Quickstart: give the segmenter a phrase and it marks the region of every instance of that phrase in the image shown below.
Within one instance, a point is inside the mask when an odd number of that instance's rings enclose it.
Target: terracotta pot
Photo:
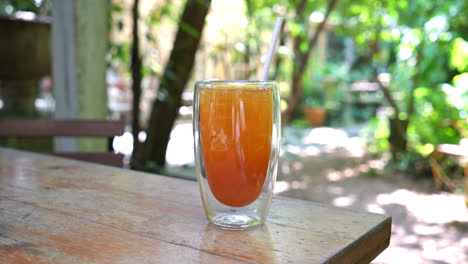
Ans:
[[[327,109],[323,107],[304,107],[303,110],[304,113],[307,118],[309,125],[314,126],[323,126],[325,122],[327,111]]]

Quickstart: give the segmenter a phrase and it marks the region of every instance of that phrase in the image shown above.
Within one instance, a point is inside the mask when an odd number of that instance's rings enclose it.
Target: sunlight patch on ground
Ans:
[[[392,232],[391,245],[382,254],[377,257],[373,263],[431,263],[435,262],[446,263],[465,263],[468,259],[466,252],[468,245],[468,239],[457,240],[456,235],[455,227],[450,227],[450,223],[454,223],[468,224],[468,214],[462,195],[444,194],[424,194],[411,191],[404,189],[398,189],[391,193],[381,194],[376,197],[376,204],[368,204],[368,210],[377,212],[375,209],[393,205],[403,206],[407,215],[405,221],[410,221],[408,228],[398,223],[392,224]]]
[[[293,166],[293,169],[297,171],[303,169],[304,167],[303,163],[297,161],[295,162],[294,162],[292,166]]]
[[[328,192],[330,193],[339,196],[337,195],[342,195],[344,192],[344,188],[339,186],[329,186],[327,189]]]
[[[385,214],[385,210],[378,205],[374,203],[372,203],[367,205],[367,211],[371,212],[372,213],[381,214]]]
[[[192,123],[186,123],[175,126],[170,135],[170,139],[168,144],[166,156],[166,161],[169,166],[178,166],[186,164],[194,164],[194,141],[192,133]]]
[[[343,148],[350,153],[350,157],[362,157],[365,153],[360,137],[349,137],[347,133],[344,130],[340,129],[325,127],[319,127],[311,130],[303,136],[301,144],[305,145],[302,151],[302,153],[309,156],[313,156],[318,155],[320,151],[327,152],[331,152],[338,148]],[[321,149],[315,147],[308,149],[311,146],[305,147],[305,146],[314,144],[319,145],[326,145],[326,147]]]
[[[462,263],[460,258],[458,257],[459,253],[459,249],[456,248],[446,244],[444,240],[428,239],[421,242],[422,250],[421,257],[432,260],[443,261],[443,263]]]
[[[386,164],[384,160],[380,159],[376,159],[378,160],[372,160],[368,161],[368,167],[379,170],[383,170]]]
[[[292,189],[306,189],[307,187],[307,183],[304,181],[293,181],[291,185],[292,187]]]
[[[286,151],[295,155],[299,155],[301,152],[301,147],[292,145],[288,145],[284,148],[286,148]]]
[[[341,173],[337,171],[331,170],[333,171],[328,172],[327,175],[327,179],[330,181],[338,181],[342,179],[343,179],[343,177]]]
[[[302,155],[309,156],[309,157],[312,156],[318,156],[320,153],[320,149],[318,147],[314,146],[309,146],[304,149],[303,148]]]
[[[419,235],[424,235],[424,236],[428,235],[432,235],[439,234],[443,232],[443,230],[441,227],[437,225],[431,226],[420,224],[415,224],[413,227],[413,232]]]
[[[303,139],[302,142],[304,144],[322,144],[332,146],[344,146],[346,141],[349,139],[345,131],[337,129],[325,127],[320,127],[311,130]]]
[[[125,155],[131,155],[133,150],[133,137],[131,133],[130,132],[126,132],[121,136],[114,137],[113,143],[113,148],[117,153],[121,153]]]
[[[420,264],[424,263],[421,258],[419,252],[415,250],[409,251],[407,248],[403,247],[389,247],[378,256],[372,263],[399,263],[416,264]]]
[[[281,165],[280,164],[281,168],[281,171],[284,175],[288,175],[291,171],[290,167],[288,163],[284,162],[285,163],[280,163]]]
[[[329,170],[327,174],[327,179],[330,181],[338,181],[355,176],[359,175],[359,168],[345,168],[344,170],[340,171],[333,170]]]
[[[362,145],[361,139],[358,137],[353,137],[348,139],[344,147],[351,155],[353,157],[363,157],[365,153],[365,151]]]
[[[290,184],[286,181],[277,181],[274,186],[274,188],[273,193],[276,194],[283,192],[284,192],[290,189]]]
[[[398,204],[406,207],[409,212],[420,221],[424,221],[426,223],[447,223],[451,221],[468,221],[468,216],[467,209],[462,198],[460,196],[447,194],[438,194],[426,195],[403,189],[399,189],[389,194],[382,194],[378,195],[376,200],[379,205],[383,205]]]
[[[339,207],[348,207],[352,205],[356,200],[356,196],[354,195],[347,195],[349,196],[344,196],[335,198],[332,202],[333,205]]]

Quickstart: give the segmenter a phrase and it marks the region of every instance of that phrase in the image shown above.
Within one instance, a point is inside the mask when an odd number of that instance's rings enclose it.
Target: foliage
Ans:
[[[344,90],[349,82],[348,65],[341,63],[327,62],[324,64],[316,63],[313,68],[313,74],[304,76],[304,99],[303,104],[307,106],[323,106],[329,108],[335,108],[344,98]]]
[[[400,162],[403,167],[408,168],[417,160],[430,154],[438,143],[458,143],[461,137],[461,133],[450,124],[466,119],[466,108],[455,105],[461,101],[448,93],[455,76],[466,71],[468,65],[467,46],[464,38],[466,34],[466,16],[467,4],[460,0],[454,0],[441,2],[400,0],[396,1],[372,1],[362,0],[349,2],[346,6],[340,5],[336,14],[340,22],[337,31],[354,39],[357,53],[351,71],[351,75],[360,71],[364,73],[360,77],[369,80],[377,79],[377,73],[386,72],[391,73],[391,81],[388,89],[397,109],[392,106],[394,113],[398,113],[397,119],[409,121],[409,125],[405,134],[407,142],[406,152]],[[368,131],[372,131],[371,148],[376,151],[389,150],[390,127],[388,121],[392,115],[375,118],[370,124]]]
[[[414,150],[424,156],[427,156],[432,153],[436,145],[444,143],[458,144],[461,135],[455,128],[451,126],[450,121],[459,119],[459,110],[450,103],[447,94],[439,87],[434,89],[432,88],[418,87],[415,92],[416,100],[416,112],[408,129],[408,133],[410,145],[410,149]]]
[[[457,38],[453,43],[453,47],[451,51],[450,58],[450,66],[454,68],[459,72],[468,72],[468,42],[465,41],[461,38]]]
[[[50,0],[42,0],[38,1],[30,0],[0,0],[0,16],[5,15],[11,15],[15,12],[20,11],[25,11],[32,12],[38,15],[51,15],[51,11],[52,1]]]
[[[180,1],[163,1],[162,3],[154,4],[145,16],[140,14],[139,21],[140,28],[139,32],[141,41],[140,46],[142,61],[142,77],[150,76],[161,77],[163,66],[163,58],[161,57],[163,41],[168,38],[158,35],[162,26],[169,27],[175,29],[177,25],[176,19],[180,10]],[[127,28],[132,28],[132,21],[124,18],[129,17],[131,10],[131,5],[125,2],[111,1],[110,18],[110,23],[109,30],[111,33],[109,44],[109,51],[107,59],[111,67],[118,70],[121,75],[130,76],[131,48],[132,40],[130,32]]]

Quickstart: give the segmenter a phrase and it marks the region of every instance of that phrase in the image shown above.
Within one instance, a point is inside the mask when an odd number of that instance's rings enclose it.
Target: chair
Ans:
[[[120,121],[96,120],[62,120],[40,119],[29,120],[23,119],[4,119],[0,121],[0,137],[56,137],[60,136],[73,137],[104,137],[108,138],[116,136],[122,135],[124,131],[124,124]],[[119,167],[123,167],[123,155],[110,152],[52,152],[47,154],[68,158],[92,162]]]
[[[468,154],[468,139],[462,139],[459,145],[451,144],[441,144],[436,147],[435,151],[431,154],[430,158],[430,162],[435,183],[437,189],[440,189],[443,183],[447,185],[451,184],[446,178],[442,172],[440,167],[437,161],[438,158],[444,155],[459,157],[463,158],[465,160],[459,164],[464,168],[465,181],[465,202],[467,209],[468,207]]]

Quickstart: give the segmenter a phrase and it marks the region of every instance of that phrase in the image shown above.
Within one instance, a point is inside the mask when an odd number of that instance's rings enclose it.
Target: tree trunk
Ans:
[[[399,117],[400,110],[386,88],[383,89],[384,95],[387,99],[394,110],[395,114],[394,117],[389,120],[390,124],[390,135],[388,140],[390,144],[392,156],[393,160],[400,160],[402,156],[407,150],[407,130],[411,120],[412,115],[414,114],[415,96],[414,94],[415,90],[419,85],[419,76],[418,72],[412,76],[411,81],[411,88],[409,94],[407,109],[407,119],[403,120]],[[423,54],[425,33],[424,28],[421,28],[422,34],[421,41],[417,48],[416,53],[416,65],[420,65],[423,59]],[[380,85],[382,89],[382,85],[380,84]]]
[[[310,55],[315,47],[319,36],[321,32],[325,27],[329,16],[331,12],[335,7],[338,0],[330,0],[328,4],[327,10],[323,20],[319,25],[314,34],[308,41],[308,50],[303,54],[298,56],[297,65],[297,70],[293,70],[292,85],[292,95],[288,103],[287,109],[283,112],[282,119],[284,123],[288,123],[291,119],[294,112],[295,112],[303,93],[303,75],[307,67]]]
[[[134,162],[133,161],[138,159],[141,155],[140,143],[138,139],[138,135],[140,131],[139,117],[140,115],[140,108],[139,108],[141,96],[141,84],[142,76],[141,72],[142,62],[139,51],[139,36],[138,32],[139,10],[139,0],[134,0],[134,4],[132,9],[133,27],[132,31],[133,41],[131,54],[132,54],[131,62],[132,84],[133,101],[132,102],[132,133],[134,141],[133,144],[132,167]]]
[[[144,145],[144,155],[137,165],[142,169],[148,170],[157,171],[164,167],[167,146],[170,134],[181,104],[181,96],[189,79],[194,63],[195,55],[201,38],[202,32],[205,22],[205,18],[208,12],[211,0],[187,0],[181,19],[179,22],[179,26],[170,56],[159,85],[157,96],[153,104],[148,127],[147,139]]]
[[[390,135],[388,139],[389,142],[393,160],[400,160],[403,153],[405,153],[407,145],[407,139],[406,134],[409,122],[408,123],[408,119],[404,120],[398,119],[400,118],[397,116],[389,119],[390,127]]]

